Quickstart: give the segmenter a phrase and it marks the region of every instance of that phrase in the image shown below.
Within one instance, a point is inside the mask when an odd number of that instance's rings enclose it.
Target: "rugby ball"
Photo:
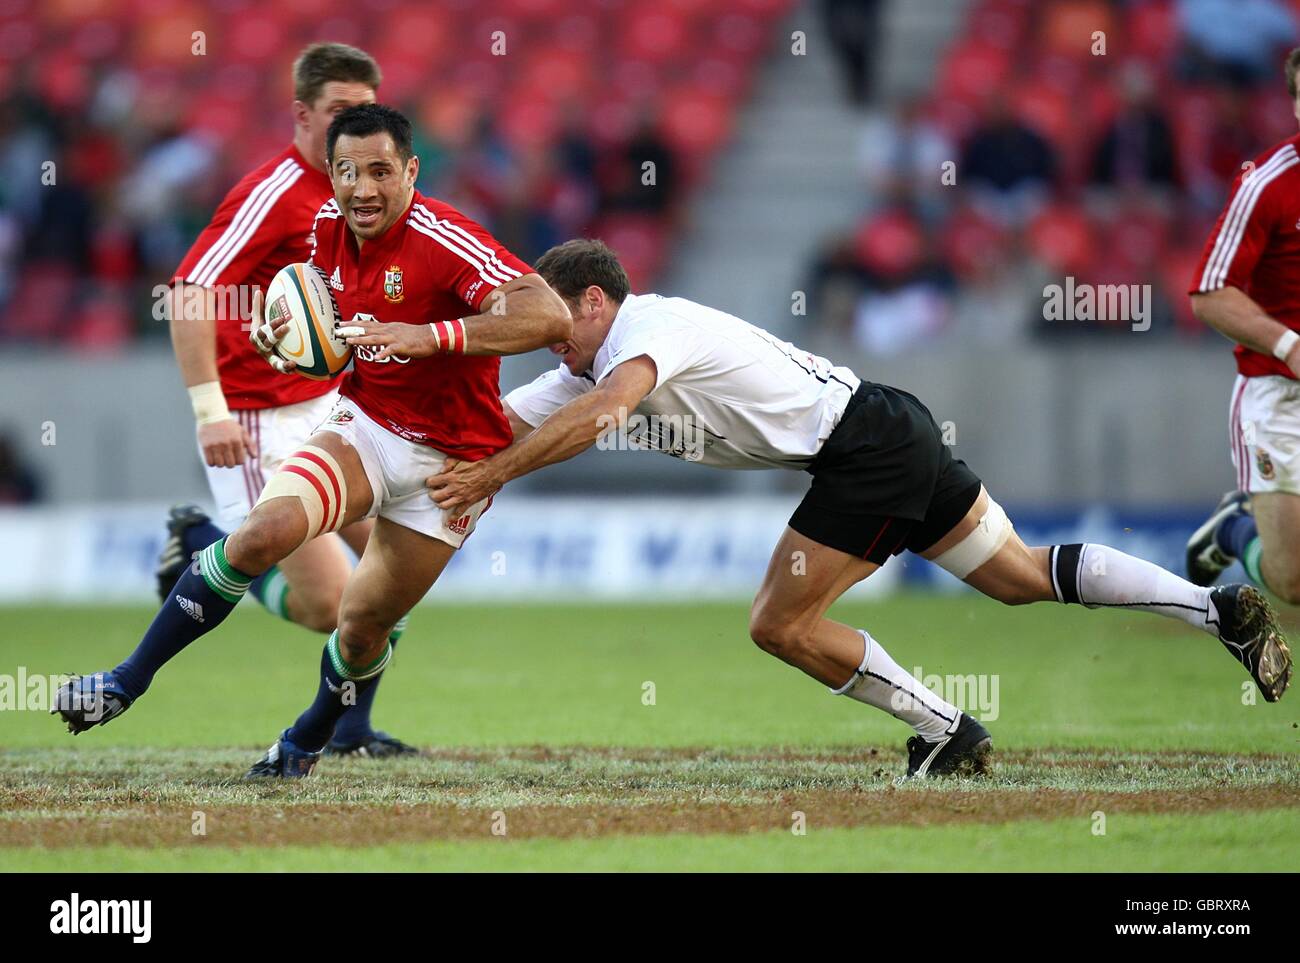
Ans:
[[[295,263],[282,268],[274,277],[265,292],[264,320],[274,327],[287,318],[289,328],[274,349],[283,358],[296,364],[295,373],[312,380],[329,380],[345,368],[351,358],[352,348],[333,334],[339,310],[325,275],[316,267],[308,263]]]

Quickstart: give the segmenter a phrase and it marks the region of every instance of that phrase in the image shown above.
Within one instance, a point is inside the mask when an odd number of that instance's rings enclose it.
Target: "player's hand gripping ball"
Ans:
[[[291,371],[313,380],[328,380],[344,369],[351,358],[352,348],[334,333],[340,314],[327,279],[314,265],[296,262],[281,269],[267,286],[265,298],[255,292],[250,340],[261,355],[278,371],[286,373]]]

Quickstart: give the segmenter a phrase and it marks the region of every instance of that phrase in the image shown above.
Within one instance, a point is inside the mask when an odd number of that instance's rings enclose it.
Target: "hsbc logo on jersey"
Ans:
[[[356,345],[353,350],[355,359],[376,364],[386,364],[392,362],[399,364],[408,364],[412,359],[408,356],[397,354],[392,354],[381,358],[376,356],[382,347],[363,345]]]

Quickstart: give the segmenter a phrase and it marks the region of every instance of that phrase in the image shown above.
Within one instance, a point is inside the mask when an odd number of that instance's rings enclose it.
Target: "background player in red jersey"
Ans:
[[[1235,350],[1238,372],[1230,403],[1230,444],[1237,475],[1237,490],[1227,493],[1212,516],[1194,533],[1188,544],[1188,576],[1197,584],[1208,585],[1235,559],[1240,559],[1250,578],[1292,604],[1300,604],[1300,380],[1300,215],[1300,134],[1277,145],[1244,166],[1233,186],[1231,196],[1206,244],[1190,293],[1196,316],[1237,343]],[[1286,81],[1296,117],[1300,122],[1300,93],[1297,89],[1300,50],[1291,51],[1285,65]]]
[[[335,198],[322,207],[315,222],[312,263],[330,277],[342,317],[358,317],[359,345],[333,411],[315,433],[288,457],[268,482],[253,510],[237,530],[204,549],[195,565],[185,568],[135,652],[111,671],[76,678],[58,692],[57,710],[74,733],[112,721],[145,692],[159,667],[224,620],[257,577],[319,535],[377,515],[377,522],[342,596],[338,626],[324,648],[319,691],[312,705],[253,768],[249,775],[300,776],[310,772],[342,714],[372,689],[392,655],[389,634],[397,620],[425,595],[487,506],[488,498],[453,516],[438,509],[426,495],[425,478],[438,472],[450,454],[466,462],[500,451],[510,443],[512,432],[499,402],[499,355],[529,351],[570,337],[572,324],[564,303],[539,276],[473,222],[445,204],[421,196],[414,187],[418,169],[409,121],[392,108],[371,104],[343,110],[330,125],[325,143]],[[261,323],[261,293],[254,298],[254,339],[267,353],[280,333]]]
[[[373,58],[353,46],[324,42],[306,47],[294,62],[294,142],[246,176],[230,190],[175,272],[170,330],[174,351],[194,407],[199,448],[216,508],[215,525],[197,505],[176,505],[168,520],[169,536],[157,569],[158,591],[163,600],[193,555],[238,526],[251,511],[268,479],[328,414],[337,398],[337,383],[285,376],[269,370],[249,343],[248,305],[252,290],[263,289],[282,266],[308,259],[315,212],[334,195],[325,168],[325,135],[331,120],[344,108],[373,101],[382,76]],[[310,542],[254,581],[250,591],[270,612],[319,633],[336,628],[339,604],[351,567],[343,542],[360,556],[374,522],[367,519]],[[372,692],[340,721],[331,750],[379,758],[415,751],[371,724]],[[405,626],[404,618],[393,631],[395,643]]]

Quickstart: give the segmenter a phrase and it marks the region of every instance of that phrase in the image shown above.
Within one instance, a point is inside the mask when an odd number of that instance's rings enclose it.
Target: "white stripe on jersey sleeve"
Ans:
[[[504,276],[506,280],[520,276],[519,272],[505,265],[493,251],[467,231],[445,219],[437,219],[425,205],[416,204],[414,212],[420,214],[424,223],[439,230],[462,245],[471,254],[478,253],[484,260],[484,267]]]
[[[482,278],[495,286],[509,280],[504,268],[491,253],[486,259],[481,259],[466,245],[446,228],[446,222],[437,220],[420,205],[416,205],[411,214],[412,226],[424,226],[421,232],[433,237],[450,250],[452,250],[478,270]],[[441,236],[437,237],[431,231]]]
[[[1203,274],[1201,290],[1213,290],[1223,286],[1224,280],[1238,249],[1256,202],[1265,187],[1282,169],[1288,157],[1294,156],[1294,150],[1283,148],[1251,174],[1244,175],[1242,183],[1230,206],[1212,255]]]
[[[197,278],[206,273],[212,262],[242,230],[246,220],[260,203],[267,192],[273,189],[295,164],[292,158],[286,158],[270,175],[253,188],[221,236],[209,248],[195,266],[187,280],[197,283]]]
[[[431,238],[473,266],[479,273],[480,278],[495,287],[515,277],[520,276],[518,272],[501,263],[494,255],[486,263],[467,251],[454,235],[441,229],[445,222],[430,221],[417,205],[412,211],[409,221],[412,228]]]
[[[288,167],[279,177],[263,183],[271,185],[261,195],[255,206],[251,204],[252,196],[241,206],[240,215],[248,214],[243,219],[243,228],[236,234],[232,234],[235,221],[223,236],[223,242],[229,235],[230,239],[224,246],[220,253],[201,274],[196,270],[191,276],[192,282],[207,286],[211,286],[252,237],[263,222],[266,216],[278,200],[303,175],[303,169],[291,160],[287,160]]]
[[[1246,175],[1231,203],[1209,259],[1203,272],[1198,291],[1206,292],[1222,288],[1258,199],[1268,185],[1286,170],[1300,163],[1294,146],[1287,145],[1251,174]]]

